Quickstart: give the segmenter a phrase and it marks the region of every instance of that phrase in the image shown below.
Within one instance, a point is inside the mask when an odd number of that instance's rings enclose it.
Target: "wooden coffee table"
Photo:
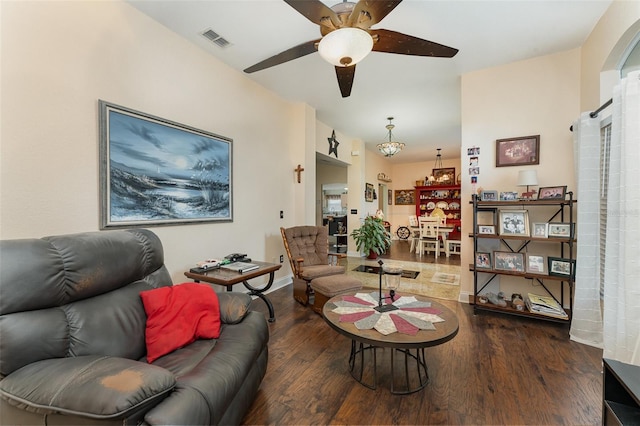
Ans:
[[[417,300],[430,302],[432,307],[442,312],[437,315],[442,318],[443,322],[434,323],[435,330],[419,330],[416,335],[402,334],[398,332],[386,335],[382,334],[375,329],[363,330],[358,329],[352,322],[340,322],[340,314],[332,312],[336,307],[335,302],[340,300],[347,295],[354,296],[357,292],[352,292],[333,297],[324,305],[323,316],[328,324],[336,331],[352,340],[351,349],[349,360],[350,373],[359,383],[371,389],[377,389],[377,358],[376,353],[378,349],[390,348],[390,357],[391,361],[390,370],[390,391],[395,394],[409,394],[423,389],[428,384],[428,371],[424,352],[425,348],[440,345],[454,338],[458,334],[459,325],[457,317],[453,311],[432,299],[419,295],[398,292],[396,296],[414,296]],[[365,353],[371,361],[368,369],[373,369],[372,377],[369,381],[363,380],[366,363]],[[404,357],[403,371],[399,372],[394,357],[397,351]],[[399,378],[406,384],[398,391],[394,382]],[[364,289],[357,293],[365,293]]]
[[[232,291],[232,286],[241,282],[249,291],[249,295],[258,297],[266,304],[269,311],[269,322],[275,322],[275,315],[272,303],[264,294],[272,285],[274,281],[274,273],[281,268],[282,264],[276,264],[257,261],[250,262],[259,265],[258,269],[242,273],[228,270],[221,268],[215,269],[202,273],[196,273],[188,271],[184,273],[185,276],[192,279],[196,282],[204,282],[218,285],[225,286],[227,291]],[[247,281],[267,274],[269,274],[269,279],[266,285],[260,288],[253,287]]]

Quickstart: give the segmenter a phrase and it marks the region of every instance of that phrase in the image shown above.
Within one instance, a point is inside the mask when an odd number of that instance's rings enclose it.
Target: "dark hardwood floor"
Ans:
[[[289,286],[268,294],[274,305],[277,319],[270,325],[269,361],[267,372],[256,399],[244,419],[244,424],[299,425],[348,424],[445,424],[486,425],[490,424],[565,425],[600,425],[602,405],[601,350],[569,341],[567,325],[489,313],[474,315],[472,306],[451,301],[437,300],[455,311],[460,321],[460,331],[452,341],[426,350],[430,381],[426,388],[416,393],[403,396],[392,395],[384,376],[386,364],[378,364],[382,382],[376,390],[366,389],[350,376],[348,369],[349,340],[333,331],[320,316],[294,301]],[[255,310],[268,314],[264,302],[257,300],[252,304]]]

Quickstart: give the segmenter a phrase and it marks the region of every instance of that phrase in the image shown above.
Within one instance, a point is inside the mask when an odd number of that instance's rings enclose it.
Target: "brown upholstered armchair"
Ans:
[[[337,265],[339,258],[347,257],[345,254],[333,253],[328,253],[328,229],[324,226],[298,226],[289,228],[280,228],[285,248],[290,262],[293,275],[293,287],[294,299],[306,306],[313,291],[310,285],[311,280],[320,277],[345,273],[345,267]]]

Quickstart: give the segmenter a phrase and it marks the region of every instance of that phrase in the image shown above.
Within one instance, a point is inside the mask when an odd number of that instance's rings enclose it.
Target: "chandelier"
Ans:
[[[404,148],[405,144],[397,141],[393,141],[392,129],[395,127],[392,123],[393,117],[388,117],[389,124],[385,126],[388,131],[388,141],[378,144],[377,147],[382,154],[386,157],[390,157],[400,152]]]

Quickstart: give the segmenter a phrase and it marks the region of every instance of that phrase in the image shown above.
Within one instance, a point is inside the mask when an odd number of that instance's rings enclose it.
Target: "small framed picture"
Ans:
[[[499,252],[497,251],[493,253],[494,259],[494,269],[512,272],[525,272],[524,253],[504,252]]]
[[[494,225],[478,225],[478,234],[489,235],[494,235],[496,234],[495,227]]]
[[[554,187],[543,187],[539,188],[537,200],[551,199],[560,199],[565,200],[567,186],[556,186]]]
[[[500,192],[500,201],[516,201],[518,198],[518,193],[516,192]]]
[[[475,259],[475,264],[476,268],[491,269],[492,265],[491,260],[491,254],[487,252],[476,252]]]
[[[548,224],[548,238],[570,238],[572,235],[572,227],[570,223],[555,223],[553,222]]]
[[[500,235],[523,236],[530,237],[530,232],[528,214],[528,210],[500,210]]]
[[[548,223],[533,223],[532,226],[532,235],[533,237],[542,238],[548,238]]]
[[[531,273],[542,274],[546,274],[546,266],[545,257],[541,255],[527,254],[527,259],[526,272]]]
[[[480,200],[483,201],[497,201],[498,199],[498,192],[489,190],[490,191],[481,191],[480,196]]]
[[[567,259],[554,257],[548,257],[548,265],[549,275],[565,277],[573,277],[575,273],[575,260],[571,259]]]

